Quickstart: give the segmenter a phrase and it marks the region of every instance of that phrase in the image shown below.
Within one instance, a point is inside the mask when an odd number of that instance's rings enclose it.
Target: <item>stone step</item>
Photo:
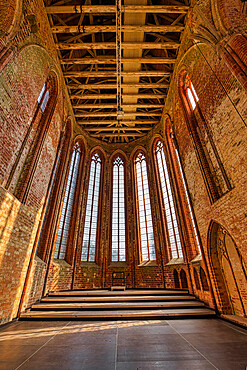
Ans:
[[[51,295],[53,296],[49,296],[42,298],[41,302],[78,302],[135,302],[159,301],[169,302],[170,301],[194,301],[196,297],[189,295],[166,295],[156,296],[152,295],[142,296],[105,296],[93,297],[87,296],[89,297],[77,296],[57,296]]]
[[[94,297],[95,296],[128,296],[140,296],[151,295],[155,296],[164,295],[188,295],[188,290],[185,290],[180,289],[176,290],[130,290],[120,291],[98,290],[76,290],[68,291],[52,292],[48,295],[53,296],[90,296]]]
[[[32,306],[32,310],[64,310],[123,310],[148,309],[157,309],[164,308],[162,309],[171,308],[176,308],[199,307],[204,307],[204,303],[196,301],[183,302],[177,301],[172,302],[166,302],[162,303],[158,302],[130,302],[108,303],[104,303],[106,302],[95,304],[97,303],[68,303],[70,302],[64,303],[45,303],[41,302]]]
[[[64,320],[102,320],[125,319],[171,319],[194,318],[206,318],[215,316],[215,311],[205,308],[179,308],[175,309],[159,310],[143,310],[129,311],[125,310],[123,311],[119,310],[111,311],[46,311],[31,311],[21,314],[20,320]]]

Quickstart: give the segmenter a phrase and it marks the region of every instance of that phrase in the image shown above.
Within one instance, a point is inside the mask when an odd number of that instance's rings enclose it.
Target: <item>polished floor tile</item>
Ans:
[[[36,321],[16,322],[0,329],[0,370],[57,370],[147,370],[154,369],[177,370],[209,370],[213,369],[226,370],[246,370],[247,362],[247,331],[222,320],[216,319],[188,319],[186,320],[170,320],[98,321],[83,322],[77,321]]]

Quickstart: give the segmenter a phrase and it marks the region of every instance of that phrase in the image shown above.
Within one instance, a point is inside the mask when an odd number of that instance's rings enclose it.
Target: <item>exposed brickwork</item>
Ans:
[[[191,9],[189,15],[189,27],[185,32],[179,58],[166,102],[163,120],[146,137],[127,144],[107,144],[85,136],[81,129],[74,122],[70,104],[65,95],[55,47],[50,33],[43,2],[24,0],[22,11],[20,28],[10,36],[12,41],[11,48],[7,38],[1,38],[0,71],[0,104],[1,108],[0,125],[0,187],[1,231],[0,258],[1,272],[0,292],[1,298],[0,308],[1,324],[17,316],[20,301],[22,311],[42,296],[44,284],[46,293],[53,290],[107,288],[112,285],[112,273],[122,270],[125,274],[127,288],[175,288],[174,270],[178,277],[177,283],[180,287],[185,286],[182,269],[186,275],[189,291],[213,307],[217,306],[220,312],[246,315],[247,294],[243,271],[247,256],[246,214],[247,210],[246,185],[247,181],[246,144],[246,92],[243,88],[245,82],[243,73],[246,67],[246,40],[239,30],[214,50],[211,46],[205,44],[193,45],[189,37],[192,27],[197,28],[202,21]],[[186,120],[179,93],[180,75],[183,70],[187,72],[193,83],[199,98],[201,113],[211,131],[214,143],[231,185],[232,189],[211,204],[193,143]],[[156,138],[163,139],[167,147],[170,172],[175,185],[174,196],[181,202],[178,208],[186,254],[185,259],[169,265],[168,238],[164,231],[160,199],[153,155],[153,143]],[[141,266],[138,232],[133,158],[137,150],[142,150],[146,155],[157,263]],[[41,148],[25,205],[16,199],[13,194],[28,153],[39,131],[41,112],[37,111],[37,99],[43,85],[52,70],[56,74],[58,90],[57,99],[48,127]],[[126,211],[127,255],[125,263],[111,263],[110,251],[111,219],[111,199],[112,159],[119,151],[126,160]],[[101,200],[96,263],[84,263],[80,262],[91,154],[96,150],[101,150],[103,161]],[[72,226],[69,236],[69,248],[66,254],[66,260],[53,260],[56,231],[68,172],[70,156],[75,140],[83,141],[83,156],[75,198]],[[184,192],[181,186],[181,179],[168,136],[167,113],[171,118],[169,122],[175,134],[202,244],[202,258],[198,258]],[[38,238],[37,231],[43,207],[49,193],[49,186],[59,143],[63,146],[59,166],[59,174],[55,179],[55,185],[47,211],[49,216],[37,257],[34,252]],[[230,30],[240,26],[239,0],[235,8],[228,2],[217,2],[226,28]],[[216,10],[211,13],[209,0],[197,3],[211,24],[217,14]],[[35,14],[38,28],[34,33],[28,20],[27,14]],[[61,141],[61,131],[67,121],[70,114],[72,131],[66,126],[65,142]],[[227,250],[231,264],[219,253],[223,247]],[[197,125],[201,125],[199,112],[195,112],[197,121],[194,128],[198,135]],[[213,159],[212,145],[206,141],[207,150]],[[206,276],[199,274],[202,267]],[[194,268],[199,280],[195,281]],[[15,17],[10,10],[9,17]],[[199,126],[204,136],[203,127]],[[14,1],[9,3],[11,8]]]

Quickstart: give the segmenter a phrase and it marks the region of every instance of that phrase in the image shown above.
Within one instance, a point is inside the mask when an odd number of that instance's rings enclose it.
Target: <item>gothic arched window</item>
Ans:
[[[146,159],[143,152],[139,152],[135,158],[135,172],[137,188],[138,210],[139,221],[140,241],[141,249],[142,261],[149,260],[156,260],[155,247],[153,227],[151,207],[150,201],[149,188],[148,180],[147,171]]]
[[[57,76],[52,72],[44,84],[37,100],[37,107],[34,113],[34,115],[20,149],[8,180],[7,185],[11,190],[14,184],[11,185],[15,172],[20,164],[20,161],[31,134],[36,124],[35,134],[30,146],[17,181],[15,185],[14,194],[21,202],[26,203],[32,183],[35,176],[40,157],[49,128],[55,108],[57,99],[58,89]]]
[[[159,140],[155,146],[155,156],[156,158],[159,177],[159,182],[163,200],[163,205],[165,213],[166,219],[166,223],[168,235],[170,246],[171,258],[176,258],[183,257],[182,248],[179,231],[178,223],[172,191],[171,186],[167,164],[165,156],[163,143]]]
[[[113,168],[112,201],[112,239],[111,247],[112,261],[125,261],[126,257],[125,254],[126,246],[125,223],[125,178],[124,163],[123,159],[118,155],[113,161]]]
[[[55,250],[54,258],[61,259],[65,258],[67,244],[70,226],[73,207],[74,199],[76,188],[77,181],[78,179],[79,167],[82,155],[82,151],[80,146],[77,141],[73,149],[72,155],[66,187],[64,196],[63,203],[60,220],[59,224]]]
[[[86,261],[95,262],[96,243],[98,220],[99,201],[100,193],[100,187],[101,175],[102,161],[98,153],[94,153],[91,159],[90,171],[89,180],[86,211],[85,217],[83,238],[82,247],[82,251],[81,260]]]
[[[199,103],[199,99],[192,82],[186,71],[181,74],[180,81],[180,95],[184,110],[187,126],[192,138],[203,177],[211,203],[213,203],[229,190],[233,188],[232,187],[226,173],[217,148],[215,144],[212,129],[207,121]]]

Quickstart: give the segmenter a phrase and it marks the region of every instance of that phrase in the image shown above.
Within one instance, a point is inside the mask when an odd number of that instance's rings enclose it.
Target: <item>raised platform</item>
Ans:
[[[85,291],[73,291],[55,292],[44,298],[38,303],[32,306],[31,310],[21,314],[20,320],[34,319],[75,320],[101,320],[124,319],[150,319],[161,318],[165,319],[174,318],[199,318],[215,316],[215,312],[204,305],[204,303],[199,301],[185,290],[132,290],[118,291],[96,290]]]

